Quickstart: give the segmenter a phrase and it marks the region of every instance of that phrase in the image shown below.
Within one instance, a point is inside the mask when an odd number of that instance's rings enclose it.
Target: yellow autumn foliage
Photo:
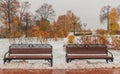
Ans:
[[[54,34],[54,40],[57,41],[58,41],[58,35],[56,34]]]
[[[109,16],[109,24],[110,22],[109,27],[109,29],[113,35],[114,31],[118,30],[120,28],[118,22],[119,19],[118,12],[115,8],[113,8],[110,13]]]
[[[73,44],[75,39],[75,36],[74,35],[70,35],[69,37],[68,35],[68,43]]]
[[[119,28],[119,24],[116,22],[110,25],[112,31],[118,30]]]
[[[117,22],[119,19],[119,15],[117,10],[115,9],[117,8],[113,8],[110,13],[109,16],[109,21],[112,22]]]

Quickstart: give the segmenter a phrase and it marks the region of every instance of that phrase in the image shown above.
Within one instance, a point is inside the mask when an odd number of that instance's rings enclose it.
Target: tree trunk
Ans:
[[[11,2],[12,1],[8,0],[8,23],[9,25],[8,32],[11,33],[11,17],[10,12],[11,14],[10,5],[11,7]]]

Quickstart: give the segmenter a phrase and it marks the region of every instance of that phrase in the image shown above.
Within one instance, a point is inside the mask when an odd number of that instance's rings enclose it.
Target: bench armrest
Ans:
[[[9,52],[8,50],[4,55],[4,60]]]
[[[113,59],[113,54],[109,51],[107,51],[111,56]]]

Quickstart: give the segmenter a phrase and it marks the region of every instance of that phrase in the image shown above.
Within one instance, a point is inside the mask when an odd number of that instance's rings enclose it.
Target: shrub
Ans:
[[[108,34],[108,31],[103,29],[97,29],[96,32],[98,34],[103,34],[101,35]]]
[[[68,35],[68,43],[72,43],[70,44],[74,43],[75,37],[74,35],[70,35],[69,37]]]

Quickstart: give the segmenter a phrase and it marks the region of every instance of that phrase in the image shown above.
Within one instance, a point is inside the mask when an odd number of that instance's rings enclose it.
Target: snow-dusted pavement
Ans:
[[[116,68],[120,67],[120,51],[116,50],[109,50],[113,53],[114,57],[114,62],[105,63],[107,62],[104,60],[73,60],[72,62],[68,63],[65,62],[65,48],[63,48],[63,46],[67,41],[66,37],[65,39],[58,39],[60,40],[56,42],[54,41],[49,41],[47,42],[53,46],[53,67],[50,67],[50,63],[49,65],[48,61],[40,60],[35,60],[29,61],[31,60],[21,61],[23,60],[19,61],[14,61],[14,60],[7,64],[3,64],[3,57],[5,52],[8,51],[9,47],[10,43],[9,45],[9,40],[7,39],[0,39],[0,68],[20,68],[35,69],[47,69],[45,68],[50,69],[52,68],[57,69],[77,69],[81,68],[79,69],[84,68],[111,68],[116,67]],[[35,43],[37,42],[32,42]]]

